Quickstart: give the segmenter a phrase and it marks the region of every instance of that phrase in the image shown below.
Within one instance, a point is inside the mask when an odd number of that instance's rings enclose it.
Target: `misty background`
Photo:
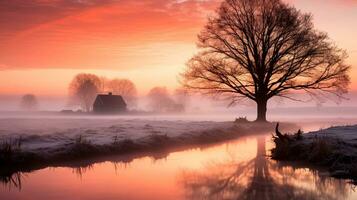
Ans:
[[[269,111],[268,114],[268,118],[273,119],[281,117],[283,118],[313,118],[317,117],[322,118],[352,118],[357,116],[357,107],[355,103],[357,100],[357,92],[352,92],[346,95],[346,99],[326,102],[306,101],[295,101],[279,98],[273,98],[268,104]],[[246,101],[239,102],[231,107],[227,106],[229,102],[222,100],[217,100],[212,97],[204,96],[197,94],[191,94],[186,100],[184,109],[177,112],[164,112],[160,114],[198,115],[203,114],[209,114],[214,116],[227,115],[238,117],[247,117],[254,120],[256,113],[256,108],[254,102]],[[36,96],[38,103],[36,110],[31,113],[34,114],[60,114],[60,111],[65,110],[77,110],[80,108],[76,105],[70,105],[68,96]],[[29,113],[21,108],[21,99],[23,95],[0,95],[0,116],[5,117],[9,117],[12,115],[17,115],[23,113]],[[137,105],[134,110],[138,111],[155,112],[150,104],[150,100],[147,95],[139,95],[137,98]],[[308,100],[307,99],[306,95],[300,94],[294,94],[302,99]],[[173,92],[169,93],[171,99],[175,99]]]

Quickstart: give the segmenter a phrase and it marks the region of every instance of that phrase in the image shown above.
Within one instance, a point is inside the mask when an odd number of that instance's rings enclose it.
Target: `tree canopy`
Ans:
[[[186,87],[202,91],[206,93],[229,96],[232,104],[244,98],[257,102],[257,120],[266,121],[266,110],[268,100],[276,96],[292,99],[289,95],[292,90],[302,90],[313,96],[322,96],[326,97],[330,94],[340,97],[347,92],[349,81],[348,71],[350,67],[344,63],[348,55],[333,43],[326,33],[316,30],[313,24],[311,14],[303,13],[290,5],[279,0],[225,0],[221,5],[214,16],[209,19],[206,25],[198,36],[198,46],[200,50],[187,64],[187,68],[183,74],[183,83]]]
[[[79,104],[82,109],[87,112],[91,111],[93,104],[97,94],[101,90],[102,86],[102,82],[99,77],[93,74],[88,74],[82,73],[75,76],[70,84],[69,89],[70,95],[75,104]]]

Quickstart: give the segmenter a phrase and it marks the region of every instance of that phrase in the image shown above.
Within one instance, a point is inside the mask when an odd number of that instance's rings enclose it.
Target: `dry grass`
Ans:
[[[357,162],[352,162],[354,163],[350,166],[349,171],[349,172],[353,178],[353,183],[357,185]]]
[[[34,153],[23,151],[21,151],[21,142],[4,143],[0,150],[0,156],[11,155],[6,157],[14,158],[9,162],[5,162],[2,166],[0,162],[0,172],[4,169],[14,172],[30,170],[36,169],[48,166],[60,166],[75,162],[88,162],[106,157],[106,156],[130,154],[143,155],[154,153],[160,157],[170,150],[174,150],[184,148],[190,148],[197,145],[210,144],[227,140],[251,133],[242,128],[238,128],[235,126],[230,127],[232,128],[222,130],[218,129],[204,132],[199,134],[197,133],[188,133],[173,137],[170,137],[165,134],[154,134],[145,136],[134,140],[115,137],[112,138],[112,142],[107,144],[97,144],[90,141],[81,135],[72,139],[69,143],[55,150],[48,153]],[[157,153],[161,151],[163,154]]]
[[[4,174],[0,174],[0,183],[4,184],[5,186],[9,187],[9,189],[13,187],[18,189],[21,190],[22,186],[22,180],[24,175],[20,172],[15,172],[17,173]]]
[[[312,162],[319,163],[326,163],[329,159],[329,158],[332,154],[334,150],[334,146],[328,139],[322,138],[317,138],[312,142],[308,156],[308,160]]]
[[[16,139],[11,139],[2,141],[0,144],[0,163],[5,163],[14,160],[14,156],[19,153],[21,152],[22,140],[21,136],[20,138]]]
[[[113,151],[118,152],[129,152],[134,150],[138,148],[137,144],[135,144],[133,140],[129,139],[125,139],[121,140],[114,140],[113,145],[112,143]]]
[[[330,171],[332,176],[339,178],[345,178],[353,180],[354,183],[357,183],[357,155],[353,155],[349,153],[347,149],[352,147],[345,143],[340,142],[335,139],[328,138],[322,137],[310,138],[305,140],[302,134],[298,132],[293,135],[288,135],[288,139],[283,140],[279,137],[273,136],[273,140],[276,146],[271,150],[272,154],[272,158],[277,160],[294,161],[301,161],[325,167]]]
[[[67,153],[68,155],[68,157],[80,157],[80,158],[88,156],[91,154],[96,152],[95,144],[94,146],[90,141],[86,139],[81,135],[80,135],[76,138],[75,138],[73,143],[69,149]]]
[[[303,140],[302,133],[299,131],[293,135],[285,135],[290,138],[287,140],[283,140],[273,135],[273,140],[275,144],[275,148],[272,149],[272,158],[279,160],[300,160],[302,159],[310,162],[322,164],[329,162],[331,160],[331,156],[335,150],[336,147],[332,141],[326,138],[315,138],[312,142],[306,143],[299,142]]]

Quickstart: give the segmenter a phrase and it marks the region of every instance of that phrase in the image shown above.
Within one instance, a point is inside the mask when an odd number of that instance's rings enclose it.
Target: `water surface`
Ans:
[[[15,174],[11,177],[1,177],[0,194],[0,199],[24,199],[28,200],[47,199],[61,200],[66,199],[166,199],[306,199],[357,199],[357,193],[348,181],[330,178],[326,172],[320,172],[304,167],[285,165],[272,160],[267,156],[272,146],[270,135],[260,135],[240,138],[229,142],[171,153],[160,158],[145,157],[136,159],[126,163],[110,161],[92,164],[86,167],[71,168],[67,167],[47,168],[27,173],[21,173]]]

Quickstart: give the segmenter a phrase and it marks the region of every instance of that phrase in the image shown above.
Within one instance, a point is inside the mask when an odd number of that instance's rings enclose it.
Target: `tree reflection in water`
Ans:
[[[69,163],[64,164],[62,167],[66,167],[72,170],[72,173],[77,174],[78,178],[82,179],[84,174],[90,171],[95,170],[96,163],[108,162],[112,164],[117,175],[118,171],[124,169],[129,168],[131,163],[136,157],[129,156],[113,157],[110,159],[104,157],[103,160],[99,160],[99,161],[95,159],[91,160],[82,160],[77,162]],[[11,169],[5,168],[0,167],[0,183],[6,187],[10,190],[13,189],[18,189],[20,192],[22,188],[22,180],[27,174],[31,174],[32,170],[26,170],[25,172],[21,171],[15,171]],[[152,152],[149,154],[153,162],[154,162],[166,159],[169,154],[166,150],[162,152]],[[47,167],[50,169],[55,169],[61,166],[57,166],[55,167]]]
[[[294,199],[320,199],[329,200],[346,199],[348,198],[350,186],[344,181],[321,176],[315,172],[304,169],[294,169],[291,167],[284,167],[280,166],[274,161],[266,158],[266,147],[265,136],[259,136],[257,139],[257,153],[255,158],[244,162],[239,162],[234,159],[235,156],[231,156],[232,159],[226,162],[207,165],[204,170],[196,171],[189,171],[185,170],[180,177],[180,181],[183,185],[188,199],[238,199],[242,200],[247,199],[259,200]]]
[[[1,183],[5,186],[9,188],[9,191],[12,188],[16,188],[20,191],[22,188],[22,180],[24,177],[25,176],[24,173],[20,172],[15,172],[17,173],[0,173],[0,183]]]

